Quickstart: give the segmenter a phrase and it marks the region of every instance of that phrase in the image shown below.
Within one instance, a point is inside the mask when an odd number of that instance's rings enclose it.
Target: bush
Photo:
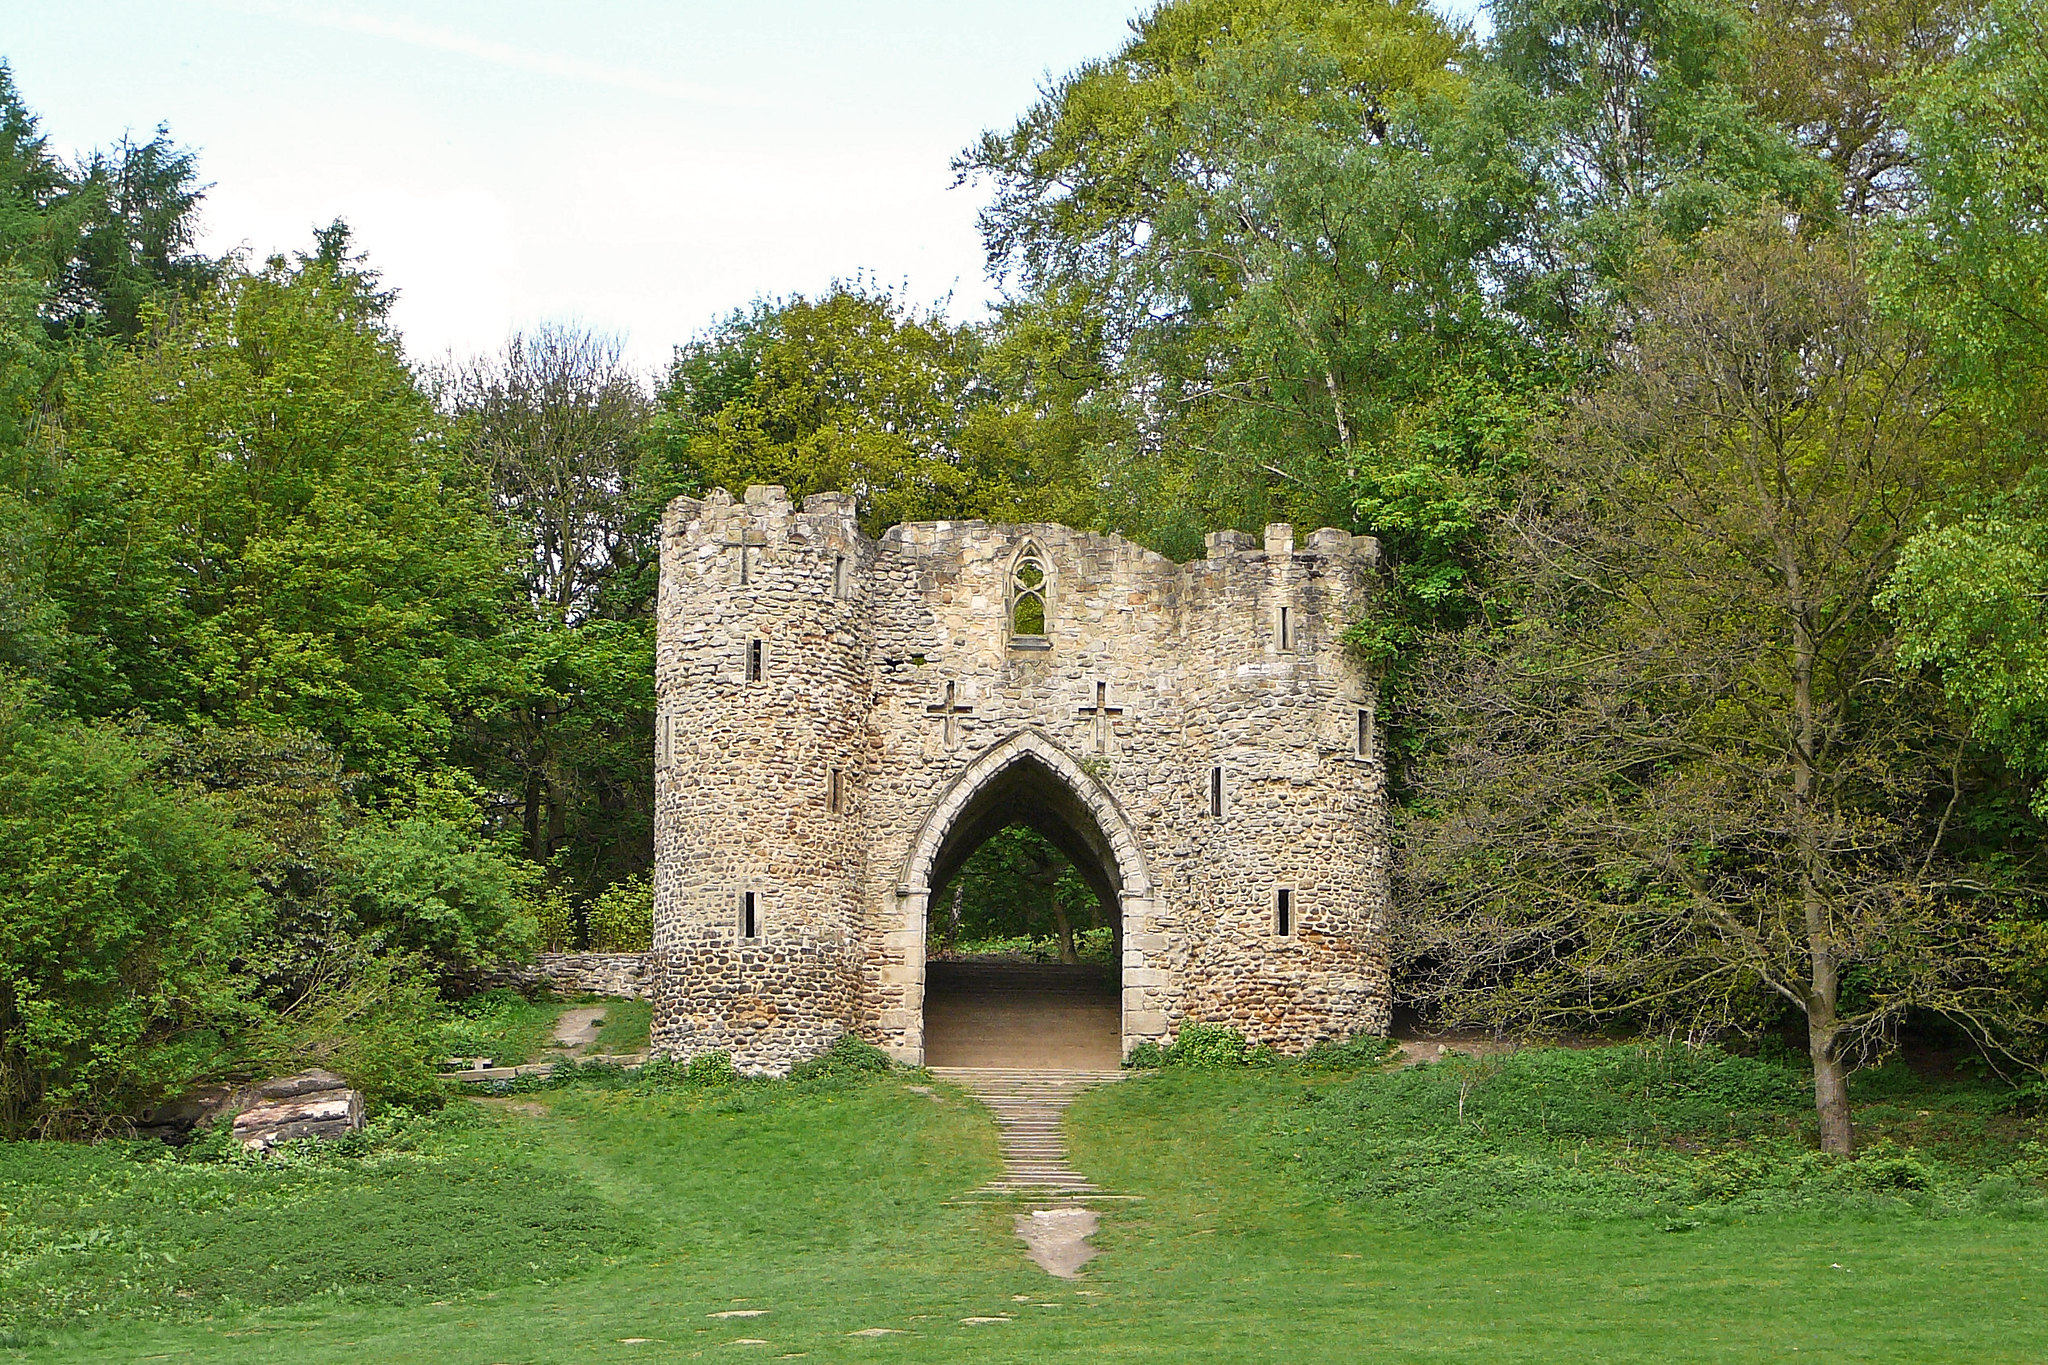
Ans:
[[[444,1053],[443,1008],[437,989],[425,967],[417,961],[359,954],[337,962],[280,1015],[259,1017],[250,1031],[249,1043],[237,1060],[238,1071],[274,1075],[314,1067],[329,1069],[347,1078],[373,1104],[404,1102],[431,1106],[439,1104],[438,1064]]]
[[[589,943],[591,950],[603,952],[646,952],[652,945],[653,894],[651,876],[644,875],[614,883],[590,903],[587,918]]]
[[[352,901],[356,918],[380,948],[423,955],[443,974],[469,973],[510,960],[529,960],[537,942],[537,926],[526,894],[532,874],[482,838],[470,821],[452,819],[439,812],[423,811],[388,822],[374,822],[351,832],[344,845],[353,866]]]
[[[1165,1065],[1213,1069],[1268,1064],[1277,1059],[1271,1049],[1254,1047],[1239,1030],[1230,1027],[1189,1022],[1183,1024],[1173,1044],[1162,1052]]]
[[[730,1086],[741,1080],[728,1052],[719,1051],[700,1054],[691,1058],[683,1068],[683,1080],[686,1085],[702,1088]]]
[[[886,1052],[851,1033],[845,1033],[840,1036],[826,1052],[817,1057],[796,1063],[790,1070],[789,1079],[794,1082],[806,1082],[822,1079],[888,1073],[895,1065]]]
[[[223,1064],[228,1034],[252,1011],[231,968],[260,912],[260,898],[245,870],[256,852],[204,798],[153,779],[148,741],[104,727],[89,727],[44,715],[25,684],[0,670],[0,1135],[96,1133],[136,1106]]]
[[[557,952],[573,950],[575,943],[575,920],[574,909],[566,893],[558,888],[551,888],[534,900],[532,910],[535,919],[537,947],[542,951]]]
[[[1122,1066],[1131,1069],[1148,1069],[1171,1066],[1210,1069],[1273,1065],[1280,1060],[1272,1048],[1252,1045],[1239,1030],[1225,1026],[1189,1022],[1182,1025],[1173,1043],[1163,1048],[1150,1041],[1138,1044],[1125,1059]]]

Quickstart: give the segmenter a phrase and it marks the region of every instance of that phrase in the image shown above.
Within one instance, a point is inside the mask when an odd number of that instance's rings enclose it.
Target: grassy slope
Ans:
[[[502,1067],[538,1060],[551,1042],[559,1016],[567,1010],[600,1005],[606,1009],[596,1042],[596,1051],[606,1054],[623,1054],[644,1051],[648,1044],[651,1002],[591,996],[564,997],[551,995],[530,1001],[512,990],[501,988],[476,995],[452,1008],[441,1027],[441,1049],[447,1056],[486,1056]]]
[[[645,1246],[613,1260],[561,1251],[527,1281],[441,1301],[398,1290],[362,1306],[330,1296],[256,1312],[216,1310],[211,1321],[115,1322],[21,1357],[87,1361],[164,1359],[251,1362],[607,1362],[807,1352],[812,1360],[1746,1361],[1826,1356],[1833,1361],[2037,1361],[2048,1356],[2048,1224],[2036,1218],[1927,1214],[1881,1203],[1817,1213],[1725,1216],[1674,1234],[1657,1218],[1572,1219],[1515,1213],[1434,1225],[1371,1201],[1332,1202],[1294,1168],[1303,1082],[1284,1074],[1171,1074],[1114,1087],[1082,1102],[1072,1122],[1081,1167],[1144,1202],[1104,1206],[1103,1255],[1078,1286],[1050,1280],[1021,1262],[1002,1211],[943,1204],[993,1169],[993,1140],[983,1117],[956,1097],[937,1104],[889,1079],[865,1086],[766,1087],[695,1097],[568,1091],[545,1097],[538,1118],[500,1105],[485,1130],[513,1167],[535,1171],[559,1199],[595,1198],[617,1209],[621,1234]],[[416,1237],[453,1258],[479,1255],[475,1241],[424,1221]],[[312,1222],[300,1232],[344,1252],[348,1229]],[[848,1338],[867,1326],[906,1329],[903,1337]],[[759,1307],[765,1317],[716,1320],[711,1312]],[[1014,1321],[969,1327],[959,1318],[1004,1314]],[[25,1154],[0,1152],[0,1175]]]

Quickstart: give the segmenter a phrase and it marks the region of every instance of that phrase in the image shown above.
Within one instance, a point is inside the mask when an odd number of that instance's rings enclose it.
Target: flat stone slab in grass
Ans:
[[[1015,1216],[1015,1227],[1032,1260],[1049,1273],[1059,1278],[1077,1279],[1081,1266],[1098,1254],[1098,1250],[1088,1245],[1086,1240],[1098,1229],[1098,1217],[1094,1211],[1083,1207],[1067,1207],[1050,1210],[1038,1210]]]

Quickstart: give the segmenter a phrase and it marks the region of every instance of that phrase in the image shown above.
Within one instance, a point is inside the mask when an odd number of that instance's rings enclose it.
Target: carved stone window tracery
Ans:
[[[1049,634],[1051,582],[1047,557],[1036,541],[1028,541],[1020,551],[1012,567],[1009,596],[1010,631],[1013,643],[1041,644]]]

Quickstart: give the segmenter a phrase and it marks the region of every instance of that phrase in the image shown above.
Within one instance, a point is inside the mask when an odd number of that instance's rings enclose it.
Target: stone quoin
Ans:
[[[1383,934],[1389,899],[1384,779],[1371,682],[1340,638],[1377,600],[1378,543],[1329,528],[1296,545],[1291,526],[1210,534],[1206,559],[1181,565],[1123,539],[1056,526],[947,522],[899,524],[874,541],[859,531],[853,497],[819,493],[794,506],[780,486],[673,501],[664,517],[658,625],[653,1049],[676,1057],[725,1050],[742,1070],[778,1074],[851,1031],[910,1063],[922,1063],[927,912],[966,857],[1004,826],[1027,823],[1061,849],[1102,899],[1121,963],[1123,1048],[1170,1040],[1185,1021],[1227,1025],[1284,1051],[1388,1026],[1390,989]]]

